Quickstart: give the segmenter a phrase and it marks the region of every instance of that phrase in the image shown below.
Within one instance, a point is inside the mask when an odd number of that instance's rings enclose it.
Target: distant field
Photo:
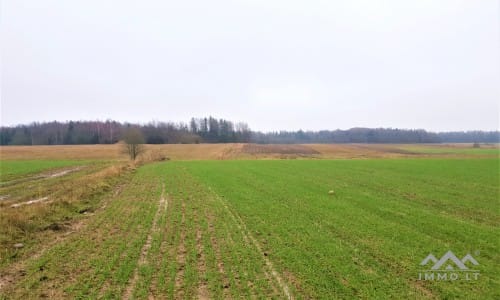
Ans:
[[[147,152],[143,155],[143,160],[154,160],[155,156],[163,155],[173,160],[217,160],[240,159],[296,159],[319,158],[335,159],[340,158],[392,158],[415,157],[498,157],[500,150],[499,145],[481,145],[481,148],[473,148],[471,144],[328,144],[278,145],[242,144],[168,144],[166,145],[146,145]],[[127,160],[127,156],[123,153],[121,145],[76,145],[72,146],[0,146],[0,160],[27,160],[31,159],[60,160]]]
[[[189,298],[250,298],[339,299],[352,298],[375,299],[431,299],[436,298],[499,299],[500,284],[497,270],[500,215],[498,210],[499,180],[499,158],[467,153],[467,158],[420,157],[416,159],[294,160],[173,161],[147,164],[126,174],[127,180],[112,184],[88,204],[90,213],[56,230],[53,242],[40,238],[32,243],[40,249],[8,250],[0,269],[2,297],[20,299],[46,297],[54,299],[63,298]],[[419,281],[420,262],[431,252],[439,259],[450,249],[461,259],[469,252],[478,262],[479,266],[467,265],[480,271],[480,279],[472,281]],[[308,149],[327,155],[325,148],[368,153],[389,153],[382,157],[387,158],[396,150],[415,152],[402,146],[318,145],[290,148],[280,145],[281,155],[318,155]],[[241,150],[251,157],[257,153],[274,154],[274,145]],[[228,156],[241,146],[220,145]],[[64,176],[55,179],[70,185],[72,178]],[[84,182],[80,176],[74,173],[75,182]],[[1,210],[8,213],[16,210],[5,206]],[[73,200],[75,207],[83,203]],[[30,244],[19,235],[20,241]]]
[[[476,148],[455,146],[449,147],[442,146],[442,147],[419,146],[413,145],[404,146],[400,148],[417,153],[428,154],[453,154],[486,155],[497,155],[500,153],[498,148],[494,146],[483,146],[483,148]]]

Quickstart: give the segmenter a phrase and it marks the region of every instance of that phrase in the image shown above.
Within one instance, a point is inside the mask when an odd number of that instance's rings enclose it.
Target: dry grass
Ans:
[[[465,156],[472,153],[465,152],[472,149],[472,144],[324,144],[282,145],[230,144],[184,144],[146,145],[146,150],[139,159],[143,162],[156,161],[164,159],[177,160],[203,160],[248,159],[297,158],[303,157],[322,158],[392,158],[426,156]],[[121,145],[82,145],[60,146],[0,146],[0,160],[46,159],[91,160],[101,159],[108,160],[128,160],[127,155],[123,153]],[[498,149],[498,144],[482,145],[476,154],[480,154],[480,151]],[[484,152],[487,156],[490,152]]]
[[[38,146],[0,146],[0,159],[3,160],[44,159],[60,160],[63,159],[73,160],[80,159],[85,160],[108,159],[126,159],[127,157],[121,150],[120,145],[116,144],[117,145],[74,145]]]
[[[312,148],[305,145],[287,144],[288,145],[266,144],[245,144],[242,150],[244,153],[255,154],[255,155],[262,154],[289,154],[306,155],[321,154]]]
[[[76,145],[62,146],[58,145],[54,146],[0,146],[0,160],[46,159],[69,160],[94,160],[98,159],[111,160],[126,160],[129,158],[123,152],[122,146],[118,144],[112,145]],[[142,155],[146,161],[154,160],[158,157],[162,156],[170,159],[179,160],[207,160],[224,158],[235,150],[241,148],[241,144],[168,144],[166,145],[146,145],[146,151]]]
[[[99,204],[99,195],[110,190],[124,174],[135,168],[134,166],[126,163],[116,163],[111,165],[105,164],[90,166],[83,171],[77,174],[51,178],[43,181],[23,181],[7,188],[12,192],[17,192],[17,196],[0,201],[0,249],[0,266],[30,254],[32,247],[44,236],[43,231],[64,231],[79,214],[96,209]],[[14,243],[24,243],[25,247],[20,252],[13,248]],[[37,199],[47,197],[48,201],[41,201],[29,203],[29,199]]]
[[[178,144],[156,145],[147,145],[147,151],[160,153],[172,160],[215,160],[236,158],[241,151],[242,144],[235,144],[230,143],[226,144]]]
[[[344,159],[353,158],[392,158],[414,156],[411,152],[401,150],[396,145],[374,144],[312,144],[308,146],[322,154],[320,155],[325,158],[346,158]]]

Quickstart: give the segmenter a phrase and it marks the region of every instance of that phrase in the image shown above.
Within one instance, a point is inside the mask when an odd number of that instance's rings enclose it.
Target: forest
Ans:
[[[367,128],[353,128],[345,130],[297,131],[282,131],[266,132],[252,131],[247,123],[230,121],[212,117],[204,118],[192,118],[188,123],[160,122],[151,122],[144,124],[123,123],[111,120],[101,121],[34,122],[30,124],[0,127],[0,145],[62,145],[85,144],[113,144],[119,142],[127,129],[133,127],[139,128],[147,144],[165,144],[224,143],[260,143],[264,144],[315,143],[500,143],[500,131],[479,131],[431,132],[421,129]]]

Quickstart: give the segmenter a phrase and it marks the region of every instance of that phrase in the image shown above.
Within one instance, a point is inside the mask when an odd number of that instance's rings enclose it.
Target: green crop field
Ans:
[[[20,261],[10,257],[13,262],[1,271],[9,281],[2,290],[2,298],[140,298],[210,299],[231,298],[344,299],[349,298],[376,299],[452,299],[498,299],[500,295],[498,242],[500,218],[499,207],[499,158],[420,159],[214,161],[176,161],[147,164],[132,172],[128,179],[102,195],[91,215],[82,221],[77,230],[68,230],[58,242],[44,246],[37,254]],[[420,266],[421,262],[431,253],[438,259],[450,250],[461,260],[469,253],[479,264],[465,263],[469,270],[440,270],[440,278],[422,278],[432,265]],[[459,274],[460,278],[451,281],[451,273]]]

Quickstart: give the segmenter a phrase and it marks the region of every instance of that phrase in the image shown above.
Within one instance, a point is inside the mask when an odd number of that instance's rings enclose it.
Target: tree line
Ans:
[[[458,143],[500,143],[500,131],[492,131],[442,132],[437,133],[420,130],[415,130],[384,128],[352,128],[347,130],[297,131],[260,132],[252,131],[246,123],[240,122],[236,123],[223,119],[209,118],[192,118],[188,123],[158,122],[151,122],[144,124],[123,123],[111,120],[103,121],[35,122],[27,125],[5,126],[0,127],[0,145],[63,145],[86,144],[113,144],[121,141],[129,128],[137,128],[143,136],[145,142],[149,144],[202,143],[346,143]]]
[[[0,145],[64,145],[87,144],[113,144],[122,140],[129,128],[137,128],[143,136],[146,144],[210,143],[221,143],[232,142],[245,143],[250,142],[251,132],[246,123],[234,123],[227,120],[209,117],[207,118],[192,118],[189,123],[159,122],[154,121],[144,124],[121,123],[113,120],[102,121],[34,122],[30,124],[13,126],[9,127],[5,126],[0,127]]]
[[[282,144],[291,143],[301,143],[305,144],[310,143],[500,143],[500,131],[494,131],[438,132],[440,133],[429,132],[421,129],[416,130],[385,128],[352,128],[347,130],[297,131],[285,131],[265,133],[257,132],[252,132],[252,142],[259,143],[278,143]]]

